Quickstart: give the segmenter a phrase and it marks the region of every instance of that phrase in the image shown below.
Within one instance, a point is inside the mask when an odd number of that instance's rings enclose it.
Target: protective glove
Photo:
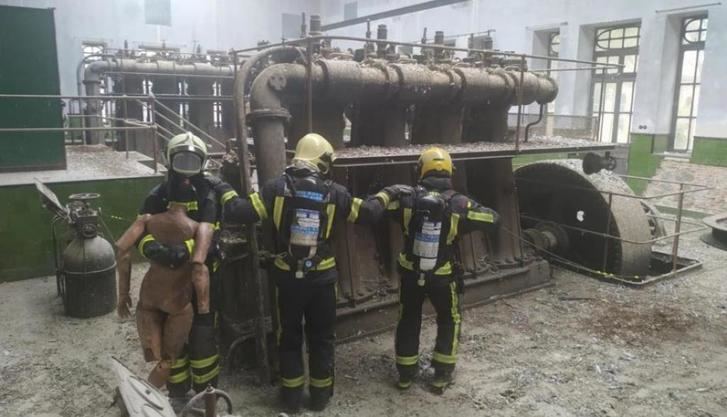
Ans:
[[[143,255],[147,258],[173,269],[177,268],[186,262],[191,257],[186,244],[166,245],[153,241],[144,245],[143,250]]]
[[[411,187],[404,185],[399,184],[395,184],[386,187],[381,190],[387,193],[391,199],[391,200],[395,200],[399,198],[403,194],[407,194],[411,191]]]

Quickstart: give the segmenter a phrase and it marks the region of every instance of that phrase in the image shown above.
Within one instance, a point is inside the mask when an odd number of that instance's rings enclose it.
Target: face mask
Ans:
[[[191,152],[178,152],[172,156],[171,167],[172,170],[180,174],[187,176],[191,176],[200,173],[203,167],[203,162],[200,156]]]

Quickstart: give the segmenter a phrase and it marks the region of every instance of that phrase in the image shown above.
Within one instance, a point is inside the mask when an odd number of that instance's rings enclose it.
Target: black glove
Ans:
[[[387,193],[392,200],[396,200],[403,194],[407,194],[411,191],[411,187],[404,185],[398,184],[394,184],[396,185],[391,185],[386,187],[381,190],[386,193]]]
[[[144,245],[143,250],[143,255],[147,258],[173,269],[177,268],[183,264],[189,259],[190,255],[185,244],[171,245],[168,246],[155,241],[153,241]]]

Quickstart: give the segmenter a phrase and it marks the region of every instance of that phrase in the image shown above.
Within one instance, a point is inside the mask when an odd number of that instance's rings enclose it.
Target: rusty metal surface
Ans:
[[[648,219],[637,198],[629,198],[633,193],[625,182],[616,175],[607,171],[586,175],[581,171],[581,160],[561,160],[557,161],[542,161],[519,168],[515,173],[521,207],[522,218],[529,228],[540,222],[548,221],[564,225],[569,234],[570,250],[565,257],[575,263],[583,265],[590,269],[621,276],[644,276],[648,274],[651,249],[651,243],[641,244],[632,242],[649,242],[651,234]],[[582,233],[566,226],[573,226],[596,233]],[[613,236],[617,238],[608,238],[597,233]]]

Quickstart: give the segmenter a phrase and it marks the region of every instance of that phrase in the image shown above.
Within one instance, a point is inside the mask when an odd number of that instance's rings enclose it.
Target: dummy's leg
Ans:
[[[157,387],[161,387],[164,383],[165,377],[160,381],[161,377],[158,370],[163,359],[162,354],[162,338],[165,314],[160,311],[143,307],[140,303],[137,307],[136,315],[137,323],[137,328],[144,355],[145,361],[150,362],[156,361],[160,363],[154,369],[149,376],[149,382]],[[167,366],[166,372],[168,376],[169,367]]]
[[[162,350],[162,360],[151,374],[156,373],[161,379],[161,384],[166,383],[169,377],[172,364],[179,358],[183,356],[185,346],[192,324],[193,310],[190,302],[181,310],[177,312],[168,314],[164,323],[163,327]]]

